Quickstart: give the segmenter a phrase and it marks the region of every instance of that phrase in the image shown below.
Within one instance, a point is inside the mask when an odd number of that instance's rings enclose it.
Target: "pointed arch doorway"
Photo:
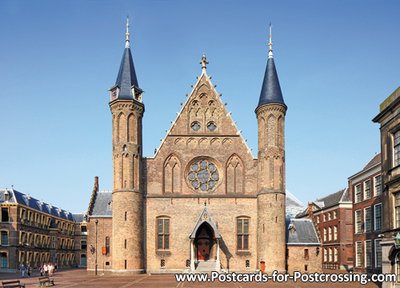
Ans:
[[[189,237],[190,239],[190,253],[191,257],[190,262],[190,269],[192,273],[198,271],[203,272],[220,271],[220,257],[219,259],[220,242],[221,236],[216,226],[212,220],[209,212],[206,206],[200,216],[192,232]]]

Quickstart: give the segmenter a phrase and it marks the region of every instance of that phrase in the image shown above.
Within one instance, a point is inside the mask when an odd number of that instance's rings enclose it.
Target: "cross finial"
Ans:
[[[270,26],[269,41],[268,45],[269,47],[269,51],[268,58],[273,58],[272,45],[272,25],[270,22]]]
[[[126,31],[126,41],[125,48],[129,48],[130,47],[129,38],[129,16],[127,16]]]
[[[202,61],[201,59],[200,64],[202,64],[202,70],[204,73],[207,67],[206,66],[208,63],[209,65],[209,63],[206,58],[205,54],[203,52]]]

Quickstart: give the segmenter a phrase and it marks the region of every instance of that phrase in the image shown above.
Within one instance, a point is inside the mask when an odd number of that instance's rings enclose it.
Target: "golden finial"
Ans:
[[[129,16],[127,16],[126,31],[126,43],[125,47],[128,48],[130,47],[129,40],[129,34],[130,36],[129,31]]]
[[[269,51],[268,58],[273,58],[272,45],[272,25],[270,22],[270,26],[269,41],[268,45],[269,47]]]

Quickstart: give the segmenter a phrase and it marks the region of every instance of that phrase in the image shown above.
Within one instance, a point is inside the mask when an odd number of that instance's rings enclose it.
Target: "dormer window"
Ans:
[[[120,88],[116,87],[112,89],[111,90],[111,99],[110,97],[111,101],[116,100],[119,94],[119,89]]]

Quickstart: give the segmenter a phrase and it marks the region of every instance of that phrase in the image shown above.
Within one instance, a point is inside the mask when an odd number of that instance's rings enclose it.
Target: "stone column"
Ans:
[[[190,265],[191,272],[194,272],[195,268],[194,261],[194,250],[193,239],[189,240],[191,241],[190,244],[190,253],[191,257],[190,262],[191,260]]]

